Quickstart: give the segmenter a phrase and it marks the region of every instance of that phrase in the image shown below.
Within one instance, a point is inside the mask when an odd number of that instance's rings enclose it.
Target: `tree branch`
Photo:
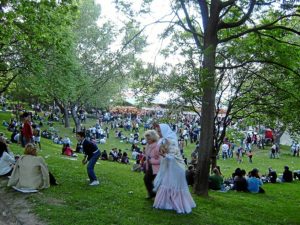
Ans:
[[[300,49],[300,45],[294,43],[290,43],[286,41],[281,41],[283,40],[278,39],[275,37],[271,35],[265,34],[261,32],[257,31],[258,35],[259,35],[270,38],[280,43],[292,46],[299,47]]]
[[[197,35],[196,36],[196,31],[193,25],[192,24],[192,23],[187,10],[185,5],[184,0],[180,0],[181,5],[185,15],[187,22],[188,26],[192,32],[194,39],[196,44],[199,49],[203,49],[203,47]]]
[[[277,66],[287,70],[291,72],[300,77],[300,75],[298,71],[294,70],[291,68],[287,66],[280,63],[269,60],[251,60],[247,61],[241,64],[233,66],[219,67],[217,66],[214,68],[222,70],[225,69],[234,69],[238,68],[243,67],[248,64],[250,63],[254,63],[269,64]]]
[[[245,35],[246,34],[253,32],[255,32],[261,30],[270,30],[270,27],[280,21],[286,18],[295,17],[300,17],[300,14],[292,14],[288,15],[282,16],[270,23],[263,25],[262,25],[258,27],[254,27],[239,33],[234,35],[232,35],[228,37],[223,39],[219,39],[219,43],[223,43],[231,40],[234,39],[238,38]],[[281,26],[282,29],[286,27]]]
[[[225,2],[224,3],[223,1],[221,5],[222,9],[232,5],[237,1],[235,0],[229,0]]]
[[[253,11],[254,7],[256,3],[256,0],[250,0],[250,3],[249,8],[246,14],[244,14],[244,15],[239,21],[230,23],[225,23],[224,21],[220,21],[218,25],[218,30],[224,29],[237,27],[245,23],[248,18],[249,18]],[[227,3],[230,2],[232,1],[228,1]]]
[[[199,4],[201,10],[202,20],[203,26],[203,30],[205,31],[208,24],[209,17],[208,10],[208,6],[206,0],[198,0],[198,4]]]

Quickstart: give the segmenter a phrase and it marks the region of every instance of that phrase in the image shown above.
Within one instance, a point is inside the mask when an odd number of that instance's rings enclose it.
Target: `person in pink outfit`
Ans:
[[[145,136],[147,143],[147,145],[145,149],[145,159],[146,157],[145,164],[145,172],[144,181],[148,194],[147,200],[155,197],[155,192],[153,192],[153,182],[159,170],[160,162],[160,156],[158,143],[159,137],[156,131],[154,130],[149,130],[145,132]]]
[[[179,149],[178,144],[176,133],[172,131],[168,124],[159,124],[159,127],[156,128],[158,133],[161,137],[159,141],[161,158],[159,171],[155,178],[154,183],[154,191],[157,191],[153,207],[159,209],[174,210],[178,213],[191,213],[193,207],[197,207],[189,191],[188,186],[186,179],[185,172],[185,165]]]

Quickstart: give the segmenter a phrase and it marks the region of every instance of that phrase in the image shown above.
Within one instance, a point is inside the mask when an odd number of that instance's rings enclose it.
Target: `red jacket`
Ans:
[[[32,139],[33,135],[33,133],[31,125],[30,126],[29,122],[25,122],[23,126],[22,132],[23,136],[27,139],[25,140],[29,140]]]

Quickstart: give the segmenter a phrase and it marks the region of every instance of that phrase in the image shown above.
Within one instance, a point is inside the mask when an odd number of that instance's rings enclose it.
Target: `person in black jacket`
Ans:
[[[293,180],[293,175],[291,171],[290,171],[288,166],[285,166],[284,169],[282,180],[282,182],[292,182]]]
[[[99,181],[98,181],[94,171],[94,167],[101,154],[100,150],[98,149],[97,145],[92,142],[85,139],[85,133],[83,132],[77,132],[76,137],[82,146],[83,151],[85,155],[82,161],[82,163],[85,165],[87,162],[87,171],[90,181],[90,185],[92,186],[99,185]]]

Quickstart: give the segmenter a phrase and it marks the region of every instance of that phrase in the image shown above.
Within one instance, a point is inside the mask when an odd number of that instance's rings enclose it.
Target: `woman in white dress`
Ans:
[[[176,135],[167,124],[161,124],[156,129],[161,138],[159,142],[160,146],[160,150],[162,157],[160,164],[160,168],[158,173],[154,181],[154,189],[157,193],[155,199],[153,207],[159,209],[174,210],[178,213],[190,213],[196,205],[189,191],[186,179],[185,172],[185,165],[178,146],[177,136]]]

